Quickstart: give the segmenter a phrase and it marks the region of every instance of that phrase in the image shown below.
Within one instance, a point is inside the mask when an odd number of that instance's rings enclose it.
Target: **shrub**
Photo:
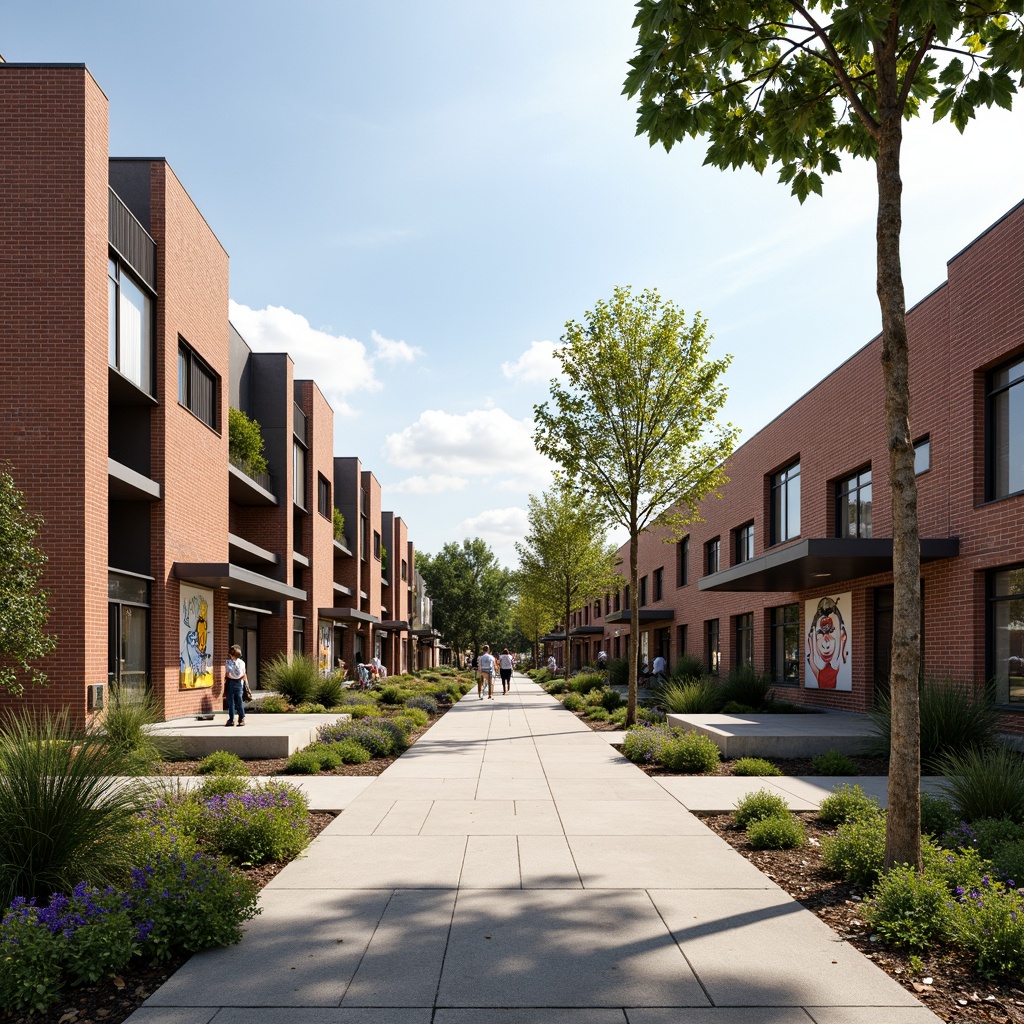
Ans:
[[[873,884],[883,866],[885,849],[885,819],[880,813],[875,815],[852,820],[840,825],[835,837],[824,837],[821,841],[822,860],[825,867],[851,882],[865,886]]]
[[[569,679],[567,687],[570,691],[581,694],[585,694],[589,693],[593,690],[604,687],[605,679],[603,673],[592,673],[581,673]]]
[[[128,868],[126,840],[136,830],[135,815],[148,801],[141,786],[116,782],[130,756],[108,743],[104,735],[76,731],[66,713],[55,715],[25,712],[7,716],[0,731],[0,906],[7,906],[15,896],[44,897],[55,891],[69,892],[76,883],[105,884],[121,877]]]
[[[566,691],[566,684],[564,678],[556,678],[544,683],[543,687],[548,694],[555,696],[560,695]]]
[[[654,763],[657,759],[662,747],[673,735],[673,730],[663,725],[646,725],[635,727],[627,731],[623,742],[622,753],[630,761],[636,763]]]
[[[357,706],[371,707],[376,708],[376,701],[368,693],[364,693],[353,689],[345,689],[340,696],[334,707],[343,707],[346,711]]]
[[[303,702],[295,707],[294,711],[299,714],[323,714],[327,713],[327,709],[324,705],[312,702]]]
[[[614,724],[621,727],[625,727],[628,708],[624,705],[618,708],[610,714],[609,721]]]
[[[747,830],[747,840],[754,849],[789,849],[804,845],[806,838],[802,822],[790,813],[782,815],[776,815],[763,818],[752,823]]]
[[[817,775],[830,776],[847,776],[860,774],[857,764],[849,757],[831,748],[826,753],[815,755],[812,759],[812,772]]]
[[[353,739],[373,757],[384,757],[392,755],[405,746],[405,737],[401,729],[392,725],[387,719],[376,717],[367,717],[357,721],[332,723],[322,726],[319,731],[319,737],[324,742],[332,743],[347,739]]]
[[[228,775],[234,777],[242,777],[248,774],[245,762],[236,754],[226,751],[215,751],[201,760],[197,767],[197,773],[201,775]]]
[[[953,895],[959,890],[965,891],[981,886],[984,877],[991,873],[991,864],[975,850],[969,848],[953,851],[945,850],[935,844],[925,836],[922,843],[922,851],[924,871],[931,877],[942,882],[948,894]]]
[[[598,691],[593,691],[600,694],[600,703],[603,708],[609,712],[613,712],[623,704],[623,700],[620,694],[616,690],[609,688],[603,688]]]
[[[262,667],[262,679],[264,687],[279,694],[293,706],[309,702],[316,692],[322,679],[317,661],[311,657],[300,654],[294,654],[290,660],[283,653]]]
[[[111,687],[109,693],[109,703],[103,719],[102,730],[113,747],[126,755],[134,770],[132,774],[151,774],[160,761],[180,756],[181,747],[172,737],[150,731],[150,727],[161,720],[159,708],[150,693],[139,694],[117,687]]]
[[[829,796],[822,800],[817,816],[826,824],[831,825],[841,824],[870,817],[878,817],[882,812],[876,799],[864,793],[858,785],[842,784]]]
[[[758,792],[748,794],[740,799],[736,804],[733,814],[733,820],[738,826],[747,828],[753,823],[770,817],[786,815],[789,811],[788,802],[783,796],[761,788]]]
[[[377,713],[375,706],[358,705],[350,708],[349,712],[353,720],[361,720],[370,717],[375,717]]]
[[[740,703],[736,701],[730,701],[720,708],[722,714],[749,714],[756,713],[756,709],[749,705]]]
[[[611,718],[609,712],[604,708],[600,706],[589,706],[585,713],[585,718],[591,721],[607,721]]]
[[[437,701],[430,696],[420,695],[405,700],[405,707],[408,709],[417,709],[422,711],[431,717],[437,715],[439,709]]]
[[[283,696],[274,694],[252,702],[248,707],[248,712],[275,714],[284,713],[288,711],[288,706]]]
[[[683,683],[700,678],[704,672],[704,667],[701,659],[691,654],[683,653],[676,661],[670,672],[670,676],[673,681]]]
[[[349,738],[330,744],[341,759],[342,763],[351,764],[357,764],[364,763],[370,759],[370,753],[354,739]]]
[[[959,899],[951,913],[951,931],[955,941],[974,954],[978,972],[987,977],[1007,976],[1018,980],[1024,972],[1024,890],[1008,888],[986,879],[981,887],[959,895]]]
[[[321,678],[313,694],[313,701],[326,707],[331,708],[342,703],[342,695],[344,691],[341,678],[337,674]]]
[[[318,753],[309,748],[292,753],[285,765],[284,772],[288,774],[307,774],[311,775],[318,774],[321,770],[321,759]]]
[[[570,692],[565,694],[562,700],[563,706],[567,709],[574,712],[581,711],[584,707],[586,702],[581,694],[574,692]]]
[[[401,687],[393,684],[385,684],[378,689],[377,696],[379,703],[387,705],[397,705],[403,702],[404,696]]]
[[[193,953],[210,948],[235,944],[241,939],[241,924],[259,914],[257,885],[220,858],[198,852],[189,858],[167,855],[158,856],[141,868],[132,870],[129,914],[142,926],[149,925],[142,951],[152,959],[165,962],[179,952]]]
[[[1017,841],[1010,841],[997,846],[991,857],[993,869],[1008,886],[1015,887],[1024,887],[1024,843]]]
[[[762,709],[769,703],[772,693],[773,681],[770,673],[757,671],[749,664],[732,669],[721,687],[721,697],[723,704],[733,701],[756,710]]]
[[[990,691],[975,687],[974,683],[947,677],[927,679],[920,689],[921,762],[928,767],[935,767],[934,760],[946,754],[963,753],[970,749],[991,746],[995,741],[998,722]],[[869,714],[873,733],[865,752],[879,756],[887,756],[890,750],[891,734],[891,706],[888,699],[884,699]]]
[[[871,902],[865,907],[865,915],[879,935],[894,945],[921,951],[947,935],[949,927],[949,915],[947,909],[949,894],[941,879],[926,874],[919,874],[914,866],[897,864],[883,875],[875,888]]]
[[[1024,823],[1024,756],[1004,746],[984,749],[973,749],[958,753],[949,753],[937,759],[938,770],[946,777],[942,787],[961,816],[968,822],[983,818],[1008,818],[1015,822]]]
[[[425,727],[429,722],[429,715],[427,711],[420,707],[416,706],[410,706],[407,701],[404,711],[400,715],[395,717],[408,720],[412,725],[411,731]]]
[[[956,826],[958,822],[958,817],[951,803],[942,797],[926,792],[922,792],[920,798],[921,822],[922,834],[937,837],[945,834]]]
[[[745,757],[736,760],[732,767],[732,774],[738,776],[783,776],[782,770],[771,762],[763,758]]]
[[[216,850],[243,863],[258,864],[292,858],[305,847],[309,840],[307,823],[308,803],[302,793],[290,784],[271,782],[238,794],[230,793],[203,799],[203,834]]]
[[[628,677],[629,669],[627,660],[623,658],[616,658],[608,660],[607,671],[609,685],[623,687],[628,685]]]
[[[0,921],[0,955],[3,959],[3,969],[0,973],[0,1009],[13,1013],[26,1013],[44,1012],[59,998],[62,985],[62,973],[63,935],[54,933],[39,920],[40,908],[28,905],[23,897],[18,897]]]
[[[265,473],[268,467],[264,454],[264,441],[259,423],[249,417],[243,412],[233,407],[229,407],[228,425],[229,429],[229,457],[245,466],[249,472],[259,474]]]
[[[698,677],[683,683],[669,683],[659,692],[659,702],[667,712],[679,714],[694,714],[713,713],[721,707],[720,686],[709,677]]]
[[[334,507],[332,510],[332,524],[333,540],[342,541],[345,537],[345,521],[344,516],[338,508]]]
[[[948,848],[973,848],[983,857],[991,860],[996,849],[1006,843],[1024,843],[1024,825],[1018,824],[1007,818],[983,818],[970,823],[961,822],[948,831],[942,838],[942,845]]]
[[[662,746],[656,761],[669,771],[691,774],[700,774],[713,771],[720,761],[720,751],[716,744],[707,736],[694,732],[688,732],[681,734],[677,733]]]

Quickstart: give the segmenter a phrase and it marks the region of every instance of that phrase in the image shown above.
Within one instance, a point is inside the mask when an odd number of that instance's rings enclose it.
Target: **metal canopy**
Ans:
[[[892,571],[892,538],[810,538],[731,567],[701,579],[697,585],[700,591],[796,592]],[[958,556],[959,538],[923,538],[921,544],[921,563]]]
[[[673,620],[675,613],[673,609],[655,609],[645,608],[639,610],[639,623],[646,623]],[[626,608],[605,617],[605,623],[623,623],[627,625],[631,622],[631,614],[630,609]]]
[[[272,600],[289,599],[299,601],[306,601],[306,591],[291,586],[240,566],[230,563],[190,563],[174,562],[173,573],[177,579],[214,589],[227,589],[233,598]]]
[[[318,608],[318,617],[339,621],[352,621],[379,626],[380,622],[378,617],[351,607],[336,607],[332,608]]]

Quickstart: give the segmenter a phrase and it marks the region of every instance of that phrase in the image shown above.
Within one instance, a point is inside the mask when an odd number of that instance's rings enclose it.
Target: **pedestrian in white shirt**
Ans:
[[[493,683],[495,667],[495,659],[489,652],[489,646],[485,645],[477,660],[478,682],[478,699],[483,699],[483,689],[486,682],[488,690],[488,699],[493,699]]]
[[[503,694],[507,694],[510,689],[510,685],[512,674],[514,667],[514,659],[506,647],[498,658]]]

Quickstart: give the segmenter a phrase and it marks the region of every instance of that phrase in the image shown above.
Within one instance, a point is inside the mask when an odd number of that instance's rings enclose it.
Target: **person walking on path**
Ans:
[[[495,665],[495,659],[489,652],[489,646],[484,644],[483,651],[477,659],[478,683],[478,699],[483,699],[483,690],[485,682],[488,688],[488,699],[493,699],[493,685]]]
[[[245,712],[243,700],[243,691],[247,683],[247,678],[245,662],[241,657],[241,650],[239,646],[234,645],[229,648],[229,657],[226,662],[225,694],[227,702],[228,719],[224,726],[231,727],[235,725],[234,719],[236,712],[238,717],[238,726],[245,726]]]
[[[514,666],[514,659],[506,647],[498,658],[502,687],[502,693],[506,694],[509,692],[511,679]]]

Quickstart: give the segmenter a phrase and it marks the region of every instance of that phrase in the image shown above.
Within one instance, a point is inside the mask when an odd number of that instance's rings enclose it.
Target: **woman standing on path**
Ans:
[[[507,647],[498,658],[503,694],[508,694],[510,687],[510,683],[514,666],[514,660]]]
[[[483,688],[486,681],[488,689],[488,699],[493,699],[493,684],[495,664],[495,659],[489,652],[489,646],[484,644],[483,653],[477,658],[478,682],[478,699],[483,699]]]
[[[229,657],[226,664],[225,695],[227,699],[228,719],[224,725],[230,727],[235,725],[234,718],[237,710],[238,720],[238,726],[245,726],[245,712],[243,700],[243,689],[247,682],[247,676],[245,663],[241,656],[241,647],[234,645],[229,648]]]

